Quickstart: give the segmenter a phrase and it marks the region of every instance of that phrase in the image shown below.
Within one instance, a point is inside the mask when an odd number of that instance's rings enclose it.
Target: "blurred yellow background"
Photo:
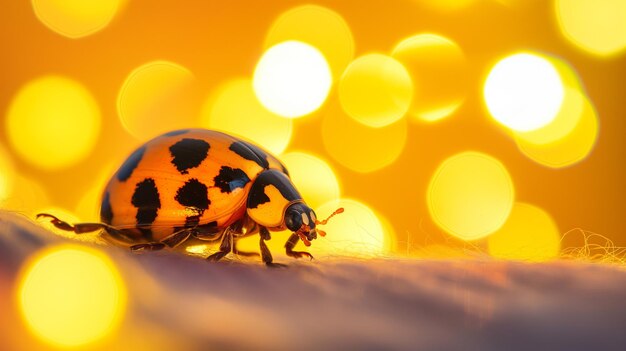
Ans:
[[[322,220],[340,207],[346,209],[322,228],[328,235],[315,241],[309,250],[317,257],[350,256],[364,257],[397,256],[452,258],[487,254],[496,259],[543,261],[566,256],[624,263],[624,224],[626,125],[623,111],[626,68],[626,0],[425,0],[317,1],[313,4],[294,0],[236,1],[33,0],[4,2],[0,17],[0,165],[0,208],[34,217],[37,212],[50,212],[70,222],[98,221],[100,197],[107,180],[130,153],[142,143],[166,131],[191,127],[219,129],[252,140],[277,155],[290,168],[292,180]],[[135,281],[142,273],[117,271],[124,264],[87,245],[63,245],[44,249],[26,260],[19,275],[2,277],[14,291],[10,317],[20,309],[25,327],[45,343],[59,348],[86,345],[115,334],[128,317],[125,273]],[[269,247],[283,260],[285,233],[276,233]],[[97,234],[75,235],[58,231],[63,236],[101,244]],[[243,241],[245,250],[257,250],[257,236]],[[207,247],[187,247],[188,254],[207,255]]]
[[[626,245],[624,226],[626,124],[622,113],[626,38],[624,0],[603,0],[590,7],[581,1],[473,0],[320,1],[312,5],[298,1],[102,1],[97,7],[78,1],[7,1],[0,16],[1,73],[0,98],[0,206],[30,215],[51,207],[74,214],[77,220],[97,221],[100,192],[113,171],[139,144],[165,131],[189,126],[225,130],[256,141],[285,160],[302,192],[320,212],[333,212],[337,201],[354,207],[355,218],[345,213],[328,226],[328,239],[347,240],[352,249],[362,242],[375,246],[374,252],[419,255],[428,247],[463,247],[465,238],[486,251],[489,235],[497,231],[497,240],[525,245],[519,236],[536,231],[532,244],[546,240],[550,258],[558,255],[560,237],[574,229],[601,234],[620,246]],[[560,248],[584,245],[583,233],[565,236]],[[513,223],[525,223],[529,228],[507,230]],[[542,216],[537,227],[530,226],[536,216]],[[507,249],[491,252],[499,258]],[[320,253],[329,249],[320,243]]]

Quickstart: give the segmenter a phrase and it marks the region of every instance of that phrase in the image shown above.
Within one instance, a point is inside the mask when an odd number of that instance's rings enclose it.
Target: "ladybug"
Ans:
[[[285,244],[286,254],[295,258],[312,257],[311,253],[292,250],[300,239],[307,247],[319,235],[326,235],[315,226],[327,222],[318,220],[314,211],[306,204],[290,179],[286,167],[275,157],[255,144],[221,132],[203,129],[187,129],[169,132],[146,142],[130,155],[109,181],[102,196],[100,216],[102,222],[69,224],[50,214],[42,213],[36,216],[49,218],[55,227],[78,234],[103,230],[114,243],[129,246],[132,251],[154,251],[166,248],[184,247],[202,241],[221,241],[219,251],[207,257],[211,261],[217,261],[231,252],[245,256],[259,254],[237,251],[236,246],[237,239],[259,233],[261,258],[267,266],[283,266],[275,263],[265,241],[271,239],[270,231],[289,230],[293,232]],[[339,208],[332,216],[344,210]]]

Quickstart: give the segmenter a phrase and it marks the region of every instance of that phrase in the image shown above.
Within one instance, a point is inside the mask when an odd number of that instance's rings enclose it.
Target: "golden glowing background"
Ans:
[[[489,248],[532,231],[534,243],[581,228],[580,235],[568,235],[543,257],[556,257],[563,248],[583,245],[585,233],[599,233],[619,246],[626,245],[623,221],[625,139],[623,79],[626,75],[626,1],[515,1],[429,1],[318,1],[314,4],[285,1],[188,2],[185,6],[169,1],[104,1],[88,6],[82,1],[37,0],[8,2],[1,14],[0,103],[0,207],[30,215],[49,208],[73,220],[96,221],[100,192],[108,177],[133,149],[151,137],[175,128],[198,127],[219,129],[251,139],[284,158],[304,196],[320,211],[332,212],[332,204],[346,202],[358,210],[335,218],[338,233],[328,228],[329,236],[316,242],[322,256],[332,250],[332,239],[348,240],[341,252],[375,253],[421,255],[427,247],[461,248],[468,245],[502,258],[507,249]],[[538,214],[547,218],[535,227],[529,225]],[[522,231],[511,223],[529,226]]]
[[[109,176],[136,146],[165,131],[190,127],[214,128],[250,139],[276,154],[290,169],[294,183],[322,219],[339,207],[346,209],[323,229],[328,233],[309,249],[316,257],[359,256],[462,257],[474,252],[500,259],[543,261],[563,257],[591,258],[587,239],[598,234],[607,240],[602,248],[626,246],[624,223],[626,128],[624,108],[626,67],[626,0],[448,0],[294,1],[164,1],[104,0],[96,3],[79,0],[5,1],[0,18],[0,208],[30,216],[47,211],[71,222],[96,221],[101,192]],[[105,338],[119,327],[126,310],[126,287],[114,261],[96,249],[73,245],[48,248],[29,258],[16,281],[15,299],[26,327],[50,346],[80,346]],[[269,247],[280,257],[286,233],[276,234]],[[241,243],[250,251],[259,246],[256,236]],[[187,253],[204,255],[212,248],[191,247]],[[101,243],[97,235],[85,234],[79,240]]]

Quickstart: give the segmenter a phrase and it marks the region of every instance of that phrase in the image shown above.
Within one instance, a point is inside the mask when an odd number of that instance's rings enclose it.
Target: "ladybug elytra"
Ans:
[[[315,213],[305,202],[291,181],[287,169],[277,158],[254,144],[220,132],[202,129],[187,129],[166,133],[147,142],[132,153],[108,182],[103,194],[100,214],[101,222],[69,224],[49,214],[40,214],[36,217],[48,217],[58,229],[82,233],[103,230],[114,243],[129,246],[132,251],[151,251],[189,245],[198,240],[209,241],[222,240],[218,251],[207,258],[212,261],[217,261],[232,251],[241,255],[257,255],[236,250],[237,239],[259,233],[261,258],[269,266],[276,266],[265,241],[270,239],[270,231],[289,230],[293,232],[285,244],[287,256],[312,258],[311,253],[292,250],[300,239],[307,246],[319,235],[326,235],[315,226],[327,222],[317,220]],[[339,208],[333,215],[344,210]]]

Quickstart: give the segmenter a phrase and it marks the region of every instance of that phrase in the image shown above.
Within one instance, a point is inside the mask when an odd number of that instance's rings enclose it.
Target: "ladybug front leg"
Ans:
[[[269,249],[265,243],[265,241],[271,239],[270,233],[268,229],[264,227],[260,227],[259,234],[260,232],[260,246],[261,256],[264,263],[269,267],[286,267],[286,265],[277,263],[273,263],[273,258],[271,253]]]
[[[312,260],[313,256],[308,252],[300,251],[293,251],[293,249],[297,243],[299,239],[299,238],[298,234],[294,233],[289,237],[285,245],[286,250],[286,254],[291,257],[298,258],[307,257]]]

